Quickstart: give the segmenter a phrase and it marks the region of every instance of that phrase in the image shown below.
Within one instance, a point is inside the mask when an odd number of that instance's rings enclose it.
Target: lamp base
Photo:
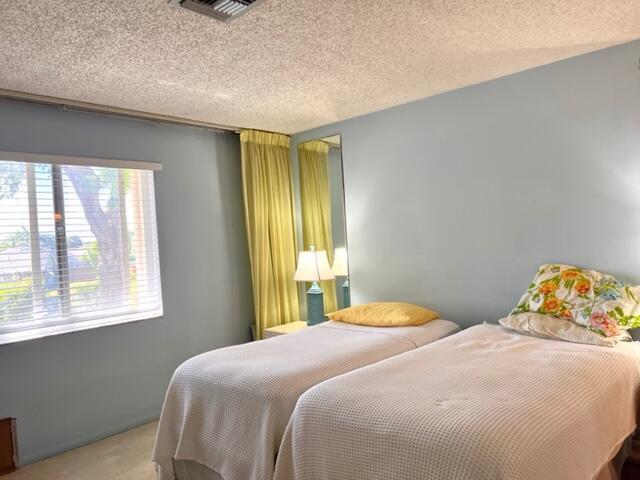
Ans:
[[[313,282],[312,286],[307,292],[307,307],[308,325],[315,325],[326,321],[326,318],[324,314],[324,306],[323,291],[316,282]]]
[[[343,302],[343,308],[347,308],[351,306],[350,294],[350,290],[349,279],[347,278],[343,284],[342,286]]]

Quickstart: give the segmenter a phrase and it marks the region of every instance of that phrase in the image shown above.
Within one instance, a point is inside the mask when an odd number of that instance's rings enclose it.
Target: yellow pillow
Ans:
[[[415,305],[405,303],[391,302],[378,302],[355,306],[334,312],[327,315],[329,319],[346,323],[382,327],[411,326],[421,325],[435,319],[439,319],[439,314],[431,310]]]

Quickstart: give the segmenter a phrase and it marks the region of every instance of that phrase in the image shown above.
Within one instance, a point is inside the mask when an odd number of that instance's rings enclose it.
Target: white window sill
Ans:
[[[0,333],[0,346],[15,343],[68,333],[88,330],[107,326],[134,322],[162,317],[163,313],[162,308],[154,312],[147,312],[124,315],[92,320],[78,321],[71,323],[62,324]]]

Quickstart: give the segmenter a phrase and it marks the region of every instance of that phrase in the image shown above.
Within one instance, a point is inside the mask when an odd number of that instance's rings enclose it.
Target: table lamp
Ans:
[[[335,250],[332,270],[335,276],[342,276],[346,277],[345,281],[342,285],[343,301],[343,308],[351,307],[350,299],[348,263],[347,258],[347,251],[345,247],[336,248]]]
[[[323,280],[330,280],[335,278],[329,265],[328,259],[325,251],[316,251],[312,244],[309,251],[305,251],[299,252],[298,265],[294,276],[294,280],[300,282],[313,282],[307,293],[307,307],[308,325],[314,325],[325,321],[324,308],[323,292],[317,282]]]

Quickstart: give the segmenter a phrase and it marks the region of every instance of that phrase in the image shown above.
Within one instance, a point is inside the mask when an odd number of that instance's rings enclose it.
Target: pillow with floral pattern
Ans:
[[[566,319],[606,337],[618,336],[622,330],[640,327],[640,286],[632,285],[618,280],[610,275],[599,272],[561,264],[543,264],[540,268],[518,305],[511,313],[511,315],[528,312],[533,312]]]

